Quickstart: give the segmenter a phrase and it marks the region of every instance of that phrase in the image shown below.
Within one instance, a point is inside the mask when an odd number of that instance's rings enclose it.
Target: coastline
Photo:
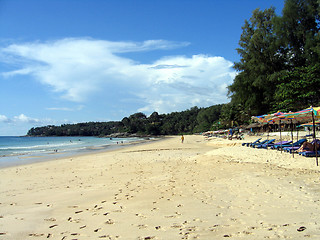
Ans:
[[[286,238],[297,239],[320,239],[318,216],[320,212],[319,201],[319,167],[314,166],[314,160],[296,156],[294,160],[290,155],[270,150],[262,150],[242,147],[241,143],[253,140],[258,137],[248,137],[244,140],[228,140],[216,138],[209,141],[201,136],[187,136],[182,144],[179,136],[168,137],[161,141],[153,141],[110,151],[64,158],[58,160],[0,169],[0,205],[1,209],[0,226],[1,230],[0,239],[177,239],[268,239],[282,239]]]
[[[84,148],[80,149],[67,149],[63,151],[49,151],[34,153],[23,153],[19,154],[9,155],[0,156],[0,169],[5,168],[36,163],[56,160],[71,157],[76,157],[84,155],[88,155],[101,152],[105,152],[114,150],[132,145],[141,144],[145,143],[145,142],[157,140],[162,138],[154,138],[142,139],[143,138],[128,142],[123,142],[119,144],[110,144],[95,146],[88,146]]]

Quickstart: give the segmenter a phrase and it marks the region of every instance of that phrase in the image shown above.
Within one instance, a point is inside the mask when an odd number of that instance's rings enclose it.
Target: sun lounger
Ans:
[[[266,143],[268,140],[264,140],[264,141],[256,143],[252,143],[248,145],[251,147],[255,147],[254,146]]]
[[[281,147],[281,145],[289,144],[290,143],[291,145],[292,141],[281,141],[273,144],[271,144],[268,146],[272,149],[274,149],[279,146]]]
[[[315,157],[316,156],[316,152],[314,151],[305,151],[304,152],[300,152],[298,153],[302,156],[309,157]],[[320,156],[320,150],[318,151],[317,152],[317,156]]]
[[[242,146],[247,146],[248,148],[249,144],[256,143],[260,142],[261,138],[257,139],[256,141],[248,143],[242,143]]]
[[[284,152],[287,152],[292,153],[292,151],[296,152],[300,147],[301,146],[298,146],[294,147],[285,147],[283,148]]]
[[[276,140],[274,139],[270,139],[272,140],[268,140],[266,143],[260,144],[253,146],[255,148],[265,148],[269,147],[267,146],[271,144]]]
[[[275,149],[280,150],[282,146],[282,149],[283,148],[288,147],[293,147],[291,146],[295,147],[300,146],[305,142],[308,140],[305,139],[301,139],[292,144],[283,144],[281,147],[281,145],[276,146],[272,149]]]

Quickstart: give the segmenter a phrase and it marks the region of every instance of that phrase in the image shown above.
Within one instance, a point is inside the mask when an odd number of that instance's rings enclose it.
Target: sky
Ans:
[[[263,10],[272,6],[276,8],[276,13],[281,16],[284,0],[118,0],[0,0],[0,136],[24,136],[31,127],[83,122],[118,121],[135,113],[142,112],[148,116],[155,111],[160,114],[186,110],[196,106],[200,108],[229,102],[227,86],[231,84],[236,74],[232,64],[241,60],[236,50],[245,20],[249,20],[253,10],[259,8]]]

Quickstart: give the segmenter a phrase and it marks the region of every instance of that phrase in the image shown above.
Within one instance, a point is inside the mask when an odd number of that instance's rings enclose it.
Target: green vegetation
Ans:
[[[214,128],[213,124],[219,121],[222,105],[216,105],[206,108],[200,108],[194,107],[188,110],[181,112],[176,112],[168,114],[159,114],[156,112],[152,113],[149,117],[142,113],[136,113],[128,117],[123,118],[122,121],[102,122],[93,122],[73,124],[66,124],[59,126],[49,126],[33,128],[30,129],[27,134],[29,136],[105,136],[116,133],[120,133],[135,134],[140,136],[149,135],[170,135],[191,133],[205,131]]]
[[[234,81],[229,87],[229,94],[231,101],[232,109],[236,106],[241,106],[242,113],[238,111],[236,115],[240,115],[240,118],[248,121],[251,115],[259,115],[277,111],[279,110],[283,111],[298,110],[309,107],[311,105],[315,106],[319,105],[320,77],[319,65],[320,49],[319,28],[320,30],[319,3],[317,0],[286,0],[283,10],[282,16],[277,16],[273,8],[262,11],[258,9],[254,11],[250,21],[246,21],[243,27],[243,32],[240,38],[238,52],[241,57],[240,62],[234,64],[234,68],[239,72]]]
[[[245,123],[249,123],[251,116],[264,114],[279,111],[296,111],[311,106],[320,106],[320,13],[319,0],[286,0],[281,16],[277,16],[274,8],[263,10],[255,9],[249,21],[245,21],[240,38],[238,52],[240,56],[240,61],[235,63],[234,67],[238,72],[232,84],[228,87],[229,91],[230,103],[203,108],[194,107],[186,111],[167,114],[152,113],[149,117],[142,113],[137,113],[125,118],[120,122],[111,122],[99,123],[95,122],[63,125],[59,127],[55,126],[49,126],[29,129],[28,135],[37,136],[73,136],[77,135],[90,136],[108,135],[114,133],[124,133],[144,135],[161,135],[194,133],[240,125]]]

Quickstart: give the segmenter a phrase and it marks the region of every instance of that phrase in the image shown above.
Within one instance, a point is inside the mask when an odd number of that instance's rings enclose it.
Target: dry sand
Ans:
[[[183,145],[178,137],[171,137],[164,140],[125,148],[119,150],[9,168],[0,169],[0,239],[12,239],[16,240],[57,239],[62,240],[79,239],[320,239],[320,188],[319,167],[315,166],[315,159],[291,155],[270,150],[254,149],[240,146],[242,142],[255,140],[256,136],[242,140],[225,140],[215,138],[209,141],[201,136],[186,136]]]

